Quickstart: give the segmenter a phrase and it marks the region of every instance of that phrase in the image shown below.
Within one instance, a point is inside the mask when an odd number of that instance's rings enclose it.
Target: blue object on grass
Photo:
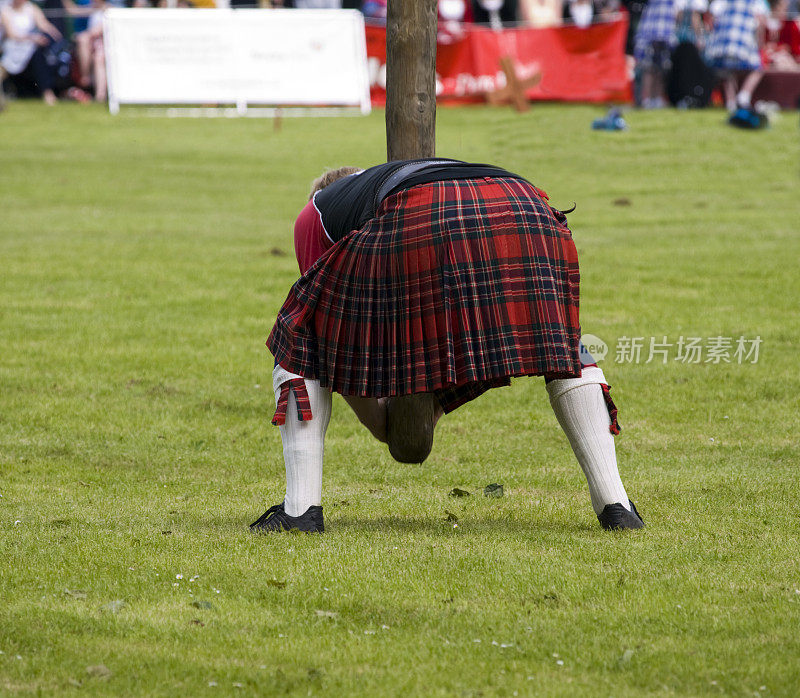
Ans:
[[[728,123],[733,126],[746,129],[761,129],[768,126],[768,121],[767,117],[751,108],[739,107],[729,118]]]
[[[592,125],[592,130],[605,130],[612,131],[627,130],[628,126],[621,114],[621,111],[617,108],[612,108],[604,117],[593,120]]]

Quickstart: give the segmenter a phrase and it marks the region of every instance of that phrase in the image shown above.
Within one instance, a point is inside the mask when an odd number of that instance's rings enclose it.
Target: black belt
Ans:
[[[376,211],[383,200],[391,191],[402,183],[408,177],[417,172],[433,165],[452,163],[463,164],[458,161],[449,159],[431,159],[408,163],[392,173],[378,189],[374,202],[374,210]]]

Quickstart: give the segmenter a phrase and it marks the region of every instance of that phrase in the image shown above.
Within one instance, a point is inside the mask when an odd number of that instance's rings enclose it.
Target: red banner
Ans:
[[[437,98],[438,102],[459,101],[481,101],[486,93],[506,86],[506,78],[498,63],[502,56],[511,56],[518,76],[522,79],[541,72],[541,82],[526,92],[529,98],[539,100],[598,102],[630,100],[630,83],[627,72],[624,48],[627,29],[627,16],[616,20],[592,25],[585,29],[569,26],[537,29],[533,28],[520,28],[495,31],[487,27],[466,25],[464,37],[452,43],[437,45]],[[377,106],[385,104],[386,27],[368,25],[366,29],[367,49],[370,73],[372,103]]]

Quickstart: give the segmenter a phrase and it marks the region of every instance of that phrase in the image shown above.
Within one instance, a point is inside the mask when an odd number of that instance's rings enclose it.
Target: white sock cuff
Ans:
[[[546,384],[546,388],[551,401],[554,402],[569,391],[582,386],[595,384],[602,385],[607,385],[603,370],[596,366],[583,368],[580,378],[562,379],[558,379],[551,381]]]
[[[276,394],[276,400],[282,384],[289,380],[303,377],[297,374],[291,372],[278,364],[276,364],[273,370],[272,378],[273,380],[273,389]]]
[[[319,380],[305,378],[289,371],[277,364],[273,371],[273,386],[276,405],[276,409],[271,421],[273,425],[280,426],[286,423],[289,413],[296,413],[299,421],[304,422],[311,421],[321,409],[326,425],[330,416],[331,396],[331,391],[321,387]]]

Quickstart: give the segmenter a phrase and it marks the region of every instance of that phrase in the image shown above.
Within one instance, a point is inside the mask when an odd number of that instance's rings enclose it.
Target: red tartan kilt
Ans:
[[[292,287],[266,344],[283,367],[345,395],[379,397],[434,391],[447,412],[494,386],[507,385],[511,376],[538,375],[569,377],[580,375],[579,276],[577,253],[564,216],[547,205],[546,196],[530,184],[510,178],[485,178],[425,183],[385,198],[375,217],[365,227],[346,236],[325,253]]]

